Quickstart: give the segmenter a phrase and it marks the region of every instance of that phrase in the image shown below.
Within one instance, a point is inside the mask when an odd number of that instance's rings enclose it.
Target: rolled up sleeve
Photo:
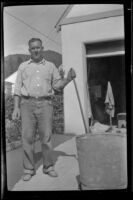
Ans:
[[[17,75],[15,85],[14,91],[14,95],[21,96],[22,80],[22,71],[20,66],[17,72]]]
[[[52,77],[52,87],[54,90],[59,91],[63,89],[62,87],[63,85],[63,80],[62,80],[58,70],[53,64]]]

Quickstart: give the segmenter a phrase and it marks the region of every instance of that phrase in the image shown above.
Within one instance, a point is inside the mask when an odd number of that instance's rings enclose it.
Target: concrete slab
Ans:
[[[27,182],[22,181],[24,180],[19,180],[16,184],[12,190],[15,191],[42,191],[69,190],[79,190],[78,187],[78,180],[77,180],[79,173],[79,168],[77,158],[77,153],[75,137],[73,137],[73,138],[63,143],[54,149],[53,154],[54,152],[54,157],[56,162],[55,166],[55,170],[57,171],[59,176],[55,178],[49,177],[49,176],[42,173],[42,166],[39,167],[37,171],[35,176],[29,181]]]

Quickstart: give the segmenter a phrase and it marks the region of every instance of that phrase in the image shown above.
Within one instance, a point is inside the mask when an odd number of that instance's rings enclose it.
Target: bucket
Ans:
[[[118,115],[117,113],[118,126],[118,128],[122,128],[122,127],[126,128],[126,113],[119,113]]]
[[[103,133],[87,134],[83,136],[77,136],[76,138],[76,142],[78,158],[80,175],[80,186],[81,190],[99,190],[122,189],[126,189],[127,187],[127,148],[126,133],[120,133],[113,132],[109,133]]]

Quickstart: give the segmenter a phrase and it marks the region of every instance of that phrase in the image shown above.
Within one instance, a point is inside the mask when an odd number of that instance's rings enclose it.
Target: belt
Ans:
[[[26,96],[22,95],[22,98],[32,100],[39,100],[37,101],[46,100],[52,100],[52,97],[50,96],[44,96],[38,97]]]

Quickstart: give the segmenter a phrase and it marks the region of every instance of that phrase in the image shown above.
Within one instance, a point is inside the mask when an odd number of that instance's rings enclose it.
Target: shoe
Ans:
[[[52,177],[58,177],[58,175],[56,171],[54,170],[52,170],[46,173],[47,174]]]
[[[52,168],[51,167],[47,169],[43,169],[43,173],[48,175],[52,177],[58,177],[58,175],[56,171]]]
[[[23,176],[23,181],[29,181],[32,177],[32,176],[36,175],[34,174],[25,173]]]

